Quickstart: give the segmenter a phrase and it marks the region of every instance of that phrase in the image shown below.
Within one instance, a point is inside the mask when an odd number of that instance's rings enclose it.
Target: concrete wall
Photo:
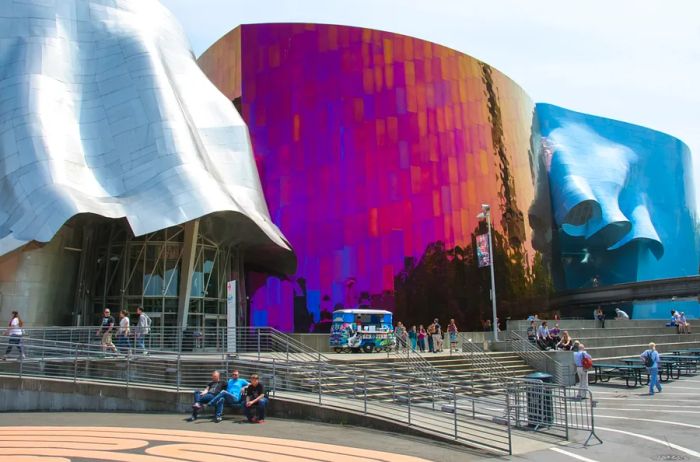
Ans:
[[[193,396],[191,391],[162,390],[131,387],[115,384],[107,384],[38,378],[0,377],[0,412],[45,411],[106,411],[129,412],[182,412],[184,418],[191,410]],[[267,415],[274,418],[281,418],[318,421],[334,424],[353,425],[455,443],[452,439],[417,430],[389,419],[355,412],[335,409],[273,397],[270,401]],[[240,414],[240,410],[226,409],[224,415]],[[205,412],[210,410],[205,407]]]
[[[0,326],[6,325],[10,318],[12,311],[18,311],[28,327],[35,325],[70,325],[72,321],[72,312],[80,253],[66,250],[66,246],[80,247],[80,243],[74,246],[75,230],[68,226],[63,226],[50,242],[41,247],[30,246],[0,257]]]

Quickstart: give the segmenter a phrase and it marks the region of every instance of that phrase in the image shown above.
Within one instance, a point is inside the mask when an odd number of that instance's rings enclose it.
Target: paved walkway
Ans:
[[[517,443],[516,456],[500,458],[477,451],[421,438],[347,426],[276,419],[271,419],[261,425],[243,424],[237,414],[218,424],[205,419],[186,424],[183,415],[167,414],[74,413],[0,413],[0,459],[4,462],[35,461],[39,462],[103,460],[151,462],[192,460],[215,462],[220,460],[285,461],[317,460],[322,461],[478,461],[498,459],[520,461],[553,462],[558,461],[609,462],[671,460],[700,460],[700,375],[681,378],[665,384],[663,392],[652,396],[645,395],[646,388],[627,389],[620,381],[591,387],[596,401],[596,429],[604,443],[583,447],[584,434],[572,435],[572,442],[563,442],[535,433],[519,432],[516,438],[529,440],[530,450],[522,450],[522,440]]]

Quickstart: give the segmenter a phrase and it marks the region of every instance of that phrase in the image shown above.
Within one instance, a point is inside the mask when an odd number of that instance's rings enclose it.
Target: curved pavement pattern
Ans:
[[[0,428],[0,452],[3,462],[53,462],[79,460],[137,462],[178,462],[185,460],[215,462],[222,461],[261,461],[278,462],[317,461],[350,462],[370,461],[385,462],[425,462],[421,458],[366,449],[296,440],[179,430],[113,427],[13,426]]]

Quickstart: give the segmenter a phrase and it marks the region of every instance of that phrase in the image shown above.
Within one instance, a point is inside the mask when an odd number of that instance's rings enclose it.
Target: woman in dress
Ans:
[[[24,350],[22,345],[23,323],[17,311],[13,311],[11,320],[8,324],[8,329],[5,330],[4,335],[9,335],[10,337],[8,346],[3,357],[3,360],[7,359],[7,355],[9,355],[14,347],[18,349],[21,359],[25,358]]]

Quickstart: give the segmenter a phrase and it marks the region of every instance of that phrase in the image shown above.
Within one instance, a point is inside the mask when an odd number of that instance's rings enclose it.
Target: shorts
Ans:
[[[449,338],[451,343],[453,343],[457,342],[457,334],[453,332],[449,333]]]
[[[107,332],[102,335],[102,339],[101,341],[102,345],[111,345],[112,343],[112,336],[111,332]]]

